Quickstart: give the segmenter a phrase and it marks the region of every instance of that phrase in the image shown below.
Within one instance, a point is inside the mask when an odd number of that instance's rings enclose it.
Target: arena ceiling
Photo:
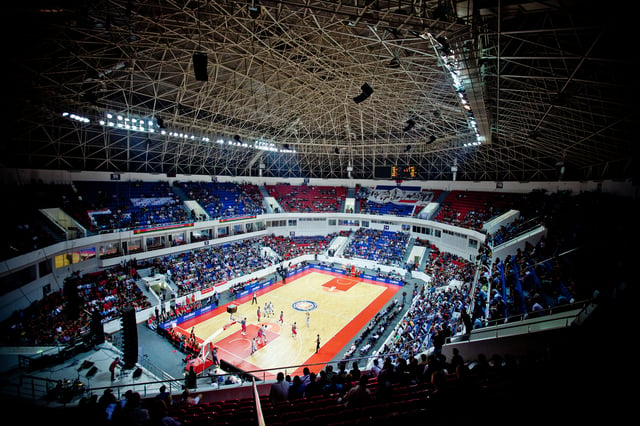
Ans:
[[[5,70],[9,75],[3,95],[11,129],[2,145],[0,160],[4,168],[24,168],[210,175],[327,178],[374,178],[379,166],[414,166],[417,178],[427,180],[453,179],[452,166],[457,166],[457,180],[529,181],[622,179],[635,177],[637,155],[635,125],[637,121],[635,59],[632,41],[632,17],[620,1],[509,0],[341,1],[285,0],[213,1],[117,0],[87,1],[41,0],[11,7],[5,14]],[[204,64],[193,57],[205,55]]]

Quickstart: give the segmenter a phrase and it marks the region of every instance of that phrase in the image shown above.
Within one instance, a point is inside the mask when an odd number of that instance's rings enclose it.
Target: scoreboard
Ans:
[[[374,177],[378,179],[417,179],[417,167],[412,165],[408,166],[392,165],[394,166],[376,166],[374,172]]]
[[[417,177],[416,166],[399,166],[395,165],[397,166],[392,166],[391,171],[391,178],[396,179],[414,179]]]

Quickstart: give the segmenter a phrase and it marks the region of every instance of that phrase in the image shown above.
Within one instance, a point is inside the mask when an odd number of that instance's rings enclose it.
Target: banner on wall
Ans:
[[[189,227],[193,227],[195,223],[192,222],[188,223],[178,224],[162,226],[150,228],[144,228],[132,230],[134,234],[140,234],[157,231],[164,231],[174,229],[179,229]]]
[[[159,207],[167,205],[173,203],[173,198],[169,197],[152,197],[148,198],[130,198],[132,205],[139,208],[144,207]]]

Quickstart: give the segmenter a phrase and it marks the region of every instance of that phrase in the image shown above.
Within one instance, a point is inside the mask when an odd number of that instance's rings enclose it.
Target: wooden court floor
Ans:
[[[211,341],[217,349],[218,358],[246,372],[267,369],[275,369],[264,375],[264,379],[272,379],[278,371],[285,371],[285,367],[307,364],[318,364],[309,368],[316,373],[333,359],[347,344],[399,290],[399,286],[313,269],[309,269],[287,279],[286,283],[278,282],[257,292],[257,303],[253,303],[253,296],[249,295],[219,307],[212,311],[181,323],[176,331],[186,333],[193,331],[199,342]],[[257,344],[257,350],[252,354],[252,339],[257,336],[259,327],[266,325],[266,344]],[[265,318],[264,305],[272,302],[275,314]],[[286,368],[286,373],[292,376],[302,374],[301,368]],[[247,332],[242,336],[240,318],[246,318]],[[226,312],[229,304],[237,305],[237,312],[232,315]],[[321,343],[320,348],[316,354],[316,339],[319,334]],[[298,333],[293,337],[292,327],[295,322]],[[258,322],[257,310],[260,306],[261,318]],[[283,315],[283,322],[279,322],[281,311]]]

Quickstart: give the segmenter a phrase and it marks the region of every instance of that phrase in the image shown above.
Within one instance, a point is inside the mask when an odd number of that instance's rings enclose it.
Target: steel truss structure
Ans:
[[[9,77],[4,95],[12,130],[1,147],[3,167],[215,175],[328,178],[375,178],[378,165],[414,166],[421,180],[452,180],[452,165],[457,167],[457,180],[523,181],[625,179],[634,177],[637,154],[635,135],[637,79],[633,76],[635,57],[625,46],[631,38],[631,20],[620,2],[541,0],[426,0],[274,1],[116,0],[82,1],[43,0],[9,7],[6,18],[20,25],[6,34]],[[144,121],[139,129],[118,127],[117,116]],[[113,114],[114,126],[108,124],[107,114]]]

